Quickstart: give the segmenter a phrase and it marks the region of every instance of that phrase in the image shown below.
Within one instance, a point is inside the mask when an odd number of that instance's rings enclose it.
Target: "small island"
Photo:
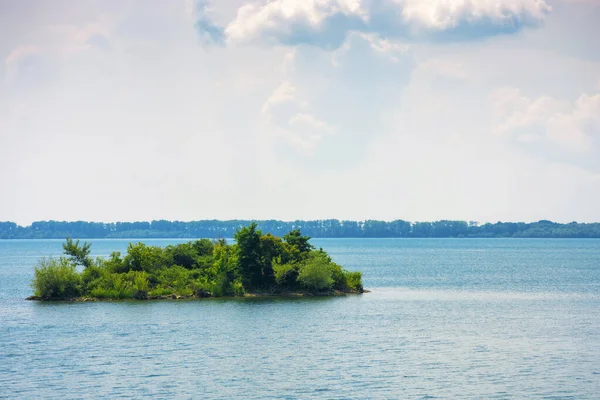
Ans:
[[[28,300],[60,300],[83,301],[134,299],[139,300],[200,298],[234,296],[274,296],[337,295],[363,292],[361,272],[349,272],[334,262],[323,249],[316,249],[309,243],[310,237],[301,235],[300,230],[293,230],[279,238],[268,233],[264,235],[254,223],[238,230],[234,236],[236,244],[229,244],[223,239],[216,240],[202,239],[166,247],[148,246],[143,243],[130,243],[126,255],[114,251],[108,258],[91,258],[90,253],[91,244],[86,242],[82,244],[69,238],[63,243],[64,255],[58,258],[44,258],[39,261],[31,285],[35,293]]]

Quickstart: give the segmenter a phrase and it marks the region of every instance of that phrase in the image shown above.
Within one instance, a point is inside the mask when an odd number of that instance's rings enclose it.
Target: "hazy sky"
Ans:
[[[600,221],[600,0],[222,0],[214,1],[102,0],[60,1],[0,0],[0,219],[26,224],[40,219],[115,221],[163,219],[394,219],[421,220],[458,219],[482,221],[516,220]]]

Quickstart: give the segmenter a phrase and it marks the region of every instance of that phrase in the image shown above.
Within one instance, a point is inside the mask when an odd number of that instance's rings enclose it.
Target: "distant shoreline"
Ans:
[[[334,219],[309,221],[249,220],[209,220],[182,222],[161,220],[134,222],[113,222],[109,223],[80,221],[73,222],[55,221],[37,221],[27,226],[21,226],[13,222],[0,222],[0,239],[62,239],[69,237],[84,239],[165,239],[206,238],[210,239],[231,238],[238,229],[255,221],[259,229],[281,236],[289,231],[297,229],[314,238],[581,238],[600,238],[600,223],[558,223],[546,220],[528,223],[522,222],[503,222],[480,224],[474,221],[444,220],[429,222],[412,222],[403,220],[387,221],[368,220],[362,221],[342,221]]]

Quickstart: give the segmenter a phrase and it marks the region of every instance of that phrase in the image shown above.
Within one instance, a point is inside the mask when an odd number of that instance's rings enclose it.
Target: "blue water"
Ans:
[[[178,301],[73,303],[42,303],[23,301],[29,295],[33,266],[39,257],[60,254],[62,241],[0,241],[0,398],[210,398],[441,399],[599,399],[600,391],[600,240],[438,239],[316,239],[312,242],[328,251],[337,262],[352,270],[362,270],[368,294],[333,298],[277,299],[221,299]],[[128,240],[93,240],[92,251],[99,256],[126,249]],[[178,240],[145,240],[152,244],[165,245]]]

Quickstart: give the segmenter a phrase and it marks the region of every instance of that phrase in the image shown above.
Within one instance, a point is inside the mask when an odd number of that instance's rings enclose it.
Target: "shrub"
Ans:
[[[233,284],[233,295],[236,296],[242,296],[245,294],[245,290],[241,281],[242,280],[236,280]]]
[[[318,291],[330,290],[334,282],[332,275],[329,258],[323,253],[319,252],[315,252],[301,265],[298,274],[298,281],[309,290]]]
[[[90,292],[97,287],[101,285],[104,280],[108,279],[109,274],[109,270],[102,264],[98,265],[92,265],[84,269],[84,270],[81,274],[81,279],[82,293]]]
[[[40,260],[34,271],[34,278],[32,284],[35,295],[45,299],[64,299],[76,297],[80,294],[80,289],[81,277],[77,272],[75,264],[63,257],[58,259],[52,258],[44,258]]]
[[[231,295],[233,291],[227,275],[226,273],[222,273],[217,276],[215,280],[209,283],[208,287],[208,291],[215,297],[220,297],[224,296]]]
[[[106,276],[102,277],[95,288],[91,292],[91,296],[99,298],[122,299],[133,298],[133,295],[136,291],[132,277],[125,274],[107,274]]]
[[[353,272],[345,271],[344,269],[343,273],[345,280],[346,287],[353,290],[357,290],[361,291],[363,290],[362,279],[362,275],[360,271]]]
[[[345,276],[342,267],[335,263],[331,262],[328,264],[332,274],[332,278],[334,282],[333,285],[334,288],[343,290],[347,288],[347,284]]]
[[[296,263],[292,263],[282,264],[278,261],[273,261],[273,269],[275,278],[277,285],[283,288],[292,288],[297,286],[298,270],[298,266]]]
[[[233,275],[229,273],[225,272],[221,272],[215,279],[211,281],[204,285],[204,289],[211,293],[213,297],[232,296],[240,296],[244,294],[245,290],[241,281],[241,278],[235,279]]]
[[[160,273],[158,279],[160,283],[160,287],[167,288],[171,290],[175,293],[181,295],[188,295],[192,293],[192,287],[191,289],[189,274],[188,270],[181,266],[172,266],[172,267],[163,269]]]
[[[144,271],[132,271],[127,274],[129,279],[131,279],[133,283],[133,287],[134,287],[136,291],[142,291],[146,292],[149,290],[149,286],[148,273]]]
[[[101,287],[95,287],[90,293],[92,297],[99,299],[121,299],[125,298],[123,293],[118,290],[114,289],[108,289]]]

